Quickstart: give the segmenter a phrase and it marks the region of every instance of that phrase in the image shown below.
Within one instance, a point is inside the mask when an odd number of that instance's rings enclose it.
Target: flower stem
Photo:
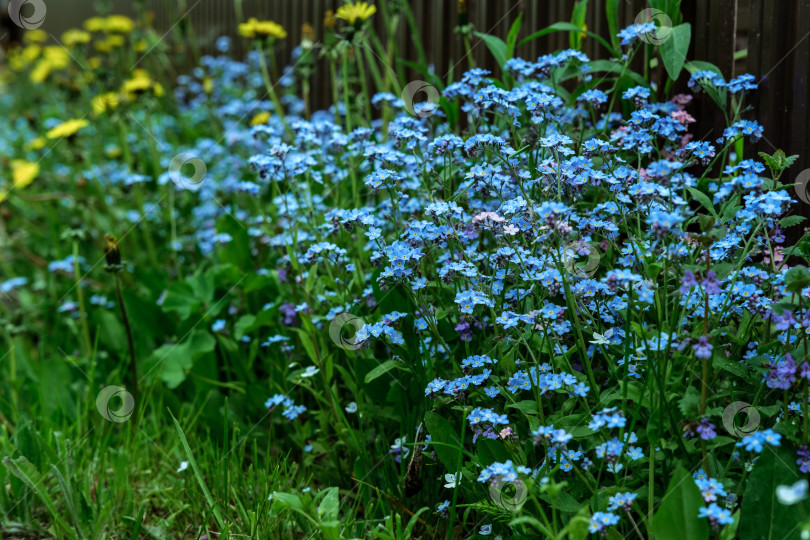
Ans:
[[[92,353],[92,348],[87,320],[85,302],[81,282],[81,278],[78,258],[79,256],[78,242],[75,238],[73,241],[73,260],[74,278],[76,285],[80,319],[82,330],[82,345],[83,353],[88,359]]]
[[[136,361],[133,337],[122,294],[119,275],[115,274],[116,290],[117,296],[121,311],[122,319],[127,335],[130,359],[130,370],[132,382],[132,394],[136,404],[138,399],[138,378]]]

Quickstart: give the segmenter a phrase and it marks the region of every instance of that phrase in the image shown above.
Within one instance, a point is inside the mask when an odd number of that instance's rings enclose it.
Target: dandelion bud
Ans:
[[[108,234],[104,236],[105,242],[104,252],[108,268],[116,267],[121,265],[121,260],[120,247],[115,237]]]

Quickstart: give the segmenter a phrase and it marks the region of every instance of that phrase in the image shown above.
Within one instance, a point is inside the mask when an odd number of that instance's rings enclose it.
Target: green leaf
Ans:
[[[272,497],[273,505],[276,506],[288,507],[292,509],[303,511],[304,507],[298,495],[282,492],[273,492]]]
[[[513,58],[516,47],[517,38],[521,27],[523,13],[521,13],[512,25],[508,34],[506,44],[507,44],[506,55],[507,60]]]
[[[613,56],[617,58],[621,56],[605,39],[598,35],[567,22],[558,22],[546,28],[534,33],[520,41],[518,45],[523,45],[535,39],[554,32],[569,32],[584,33],[597,41],[605,47],[611,54]]]
[[[338,487],[330,487],[325,490],[326,492],[318,508],[318,516],[323,520],[338,520],[339,496]]]
[[[179,423],[170,410],[169,412],[178,433],[180,440],[193,471],[206,500],[211,508],[217,522],[221,529],[225,528],[225,522],[218,506],[206,484],[186,438],[185,434]]]
[[[177,388],[186,378],[188,373],[192,368],[196,359],[202,355],[213,351],[217,342],[207,331],[195,330],[190,336],[181,342],[176,344],[165,345],[155,350],[152,356],[153,361],[161,365],[160,376],[170,389]]]
[[[439,414],[428,411],[425,416],[425,424],[433,442],[440,443],[432,445],[439,457],[442,463],[448,471],[457,471],[461,463],[463,446],[453,425]]]
[[[708,62],[702,61],[698,61],[694,60],[685,64],[685,68],[691,73],[699,71],[711,71],[723,76],[722,72],[719,67],[715,65]]]
[[[166,296],[161,306],[164,312],[176,311],[180,320],[186,320],[194,312],[198,311],[202,305],[202,301],[196,296],[194,290],[190,284],[185,282],[180,282],[172,284],[168,289]]]
[[[747,378],[748,372],[746,366],[736,361],[729,360],[729,359],[719,355],[714,355],[712,359],[712,365],[716,368],[722,369],[743,378]]]
[[[614,48],[618,48],[620,45],[620,40],[618,36],[619,28],[619,0],[606,0],[605,12],[606,14],[611,42]]]
[[[713,217],[717,218],[718,216],[711,201],[707,195],[695,188],[687,186],[686,188],[699,203],[710,212]]]
[[[560,491],[555,498],[548,493],[540,493],[539,498],[553,505],[553,507],[562,512],[576,513],[584,506],[568,493],[565,491]]]
[[[794,463],[795,454],[787,448],[766,446],[756,461],[742,498],[740,525],[738,532],[741,540],[798,540],[801,535],[800,525],[802,516],[807,514],[809,504],[805,501],[793,506],[782,505],[775,496],[778,485],[791,485],[801,478]]]
[[[779,222],[780,226],[784,229],[792,227],[801,223],[807,219],[803,216],[794,215],[783,218]]]
[[[700,403],[700,393],[694,386],[688,386],[684,394],[678,402],[678,406],[683,416],[687,418],[691,418],[697,416],[699,403]]]
[[[571,21],[573,25],[584,30],[586,27],[585,20],[586,22],[587,6],[588,0],[577,0],[575,3],[572,14],[572,19]],[[569,37],[570,46],[573,49],[579,50],[582,40],[582,33],[572,32]]]
[[[680,466],[675,471],[659,507],[652,520],[652,530],[656,540],[700,540],[709,538],[709,525],[706,519],[698,518],[699,508],[705,505],[699,490],[690,474]]]
[[[742,207],[739,203],[740,198],[738,193],[736,194],[723,206],[722,211],[721,222],[726,223],[730,221],[735,218],[738,212]]]
[[[400,363],[396,361],[392,360],[387,361],[382,363],[367,373],[363,381],[367,384],[371,382],[392,370],[398,368]]]
[[[502,442],[492,439],[488,439],[481,437],[476,444],[477,457],[482,466],[486,467],[494,462],[504,462],[510,458],[509,452],[507,451]]]
[[[247,333],[249,328],[253,327],[256,319],[256,316],[249,314],[243,316],[238,320],[234,326],[234,335],[235,339],[239,340]]]
[[[13,459],[9,457],[5,457],[2,461],[10,473],[19,479],[38,496],[49,512],[54,522],[68,538],[75,539],[77,536],[73,528],[62,518],[61,514],[57,509],[53,500],[45,488],[45,480],[35,466],[24,457]]]
[[[61,472],[55,464],[51,464],[51,470],[57,478],[60,488],[64,496],[64,500],[74,524],[80,536],[84,539],[85,533],[83,530],[82,524],[75,502],[76,502],[76,498],[73,493]]]
[[[675,80],[677,79],[684,65],[691,38],[691,25],[687,22],[671,28],[671,34],[668,39],[661,44],[660,49],[662,60],[670,79]]]
[[[318,494],[323,495],[323,499],[320,504],[317,511],[321,532],[325,540],[339,540],[340,536],[340,522],[338,517],[339,495],[337,487],[330,487]]]
[[[531,400],[522,400],[522,401],[515,403],[507,405],[507,408],[514,408],[519,410],[527,415],[535,415],[540,414],[536,402]]]
[[[795,266],[789,270],[785,275],[786,290],[793,293],[799,293],[806,287],[810,286],[810,272],[805,266]]]
[[[508,59],[507,54],[507,44],[501,39],[495,36],[478,32],[473,33],[479,38],[484,41],[500,67],[503,67]]]

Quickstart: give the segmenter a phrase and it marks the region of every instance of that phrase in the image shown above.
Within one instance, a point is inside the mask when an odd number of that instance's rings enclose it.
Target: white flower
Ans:
[[[407,437],[403,437],[401,438],[396,438],[394,444],[390,446],[391,450],[397,451],[401,451],[401,458],[407,458],[410,452],[410,448],[404,445],[406,442]]]
[[[793,505],[807,498],[808,492],[808,480],[804,479],[798,481],[791,486],[785,485],[779,485],[776,489],[776,496],[780,503],[784,505]]]
[[[504,234],[511,236],[513,236],[517,234],[520,230],[515,226],[510,224],[510,225],[505,226],[503,229]]]
[[[461,483],[461,473],[457,472],[456,474],[445,474],[445,482],[446,480],[445,487],[448,488],[454,488]]]
[[[358,408],[356,402],[350,402],[344,409],[347,413],[352,414],[356,412]]]
[[[600,334],[596,332],[593,333],[594,340],[589,342],[596,345],[610,345],[610,339],[613,335],[613,329],[611,328],[604,333],[606,334]]]
[[[188,468],[189,462],[187,461],[181,461],[179,468],[177,469],[177,473],[183,472],[184,471]]]
[[[314,366],[310,366],[306,368],[305,372],[301,374],[301,378],[302,377],[306,378],[311,377],[319,373],[319,369]]]

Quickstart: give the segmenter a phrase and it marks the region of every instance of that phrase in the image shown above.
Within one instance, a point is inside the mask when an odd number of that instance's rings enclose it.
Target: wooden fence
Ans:
[[[687,58],[708,61],[720,67],[726,79],[745,72],[755,75],[760,84],[746,117],[760,121],[765,126],[765,136],[756,149],[770,153],[777,148],[802,156],[789,172],[794,176],[810,166],[810,116],[808,80],[810,73],[810,0],[687,0],[682,3],[684,19],[692,24],[692,41]],[[463,58],[462,44],[454,31],[457,19],[458,0],[407,0],[414,14],[428,60],[439,77],[449,73],[457,79],[466,65],[457,62]],[[522,37],[556,22],[570,20],[574,0],[467,0],[471,21],[479,31],[504,36],[518,15],[523,14]],[[336,10],[344,0],[242,0],[243,15],[276,20],[290,33],[281,46],[279,62],[284,63],[301,38],[301,25],[310,22],[318,36],[323,34],[323,13],[329,9]],[[235,0],[185,0],[187,6],[186,17],[201,38],[203,52],[211,52],[218,35],[236,36]],[[49,1],[45,29],[56,34],[91,15],[94,2]],[[711,139],[721,136],[722,120],[711,100],[700,100],[693,113],[700,121],[696,134]],[[517,54],[529,59],[568,46],[568,33],[554,33],[520,47]],[[146,0],[146,5],[155,13],[155,26],[161,31],[168,31],[178,22],[177,11],[183,0]],[[586,22],[588,30],[607,38],[609,34],[604,0],[590,0]],[[618,1],[620,26],[631,24],[639,12],[649,6],[644,0]],[[313,105],[320,108],[330,102],[330,94],[324,76],[326,66],[322,66],[313,82]],[[409,29],[403,23],[396,38],[403,57],[412,60],[418,58]],[[473,54],[478,65],[493,67],[493,61],[485,45],[475,39]],[[604,57],[604,52],[595,39],[585,39],[585,52],[592,58]],[[108,0],[116,12],[133,14],[133,0]],[[243,52],[244,40],[236,39],[237,54]],[[374,19],[380,32],[382,19],[378,14]]]

